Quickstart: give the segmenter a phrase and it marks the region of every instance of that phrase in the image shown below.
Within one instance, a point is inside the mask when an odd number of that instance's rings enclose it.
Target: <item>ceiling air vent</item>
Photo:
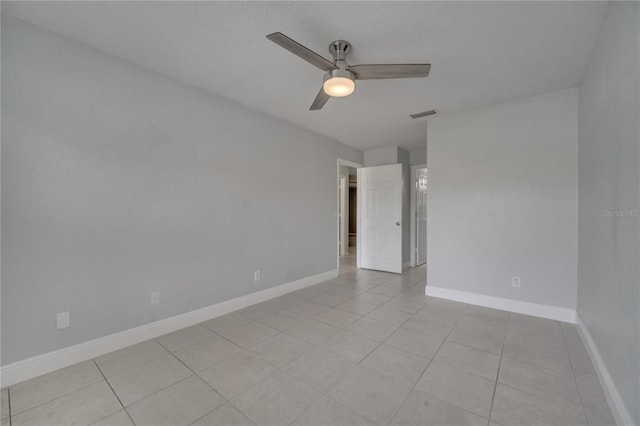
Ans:
[[[435,110],[430,110],[428,111],[412,114],[409,116],[414,119],[429,116],[437,114]]]

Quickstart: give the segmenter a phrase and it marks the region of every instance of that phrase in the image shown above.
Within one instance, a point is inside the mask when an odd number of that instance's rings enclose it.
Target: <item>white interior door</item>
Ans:
[[[361,225],[360,229],[361,239],[360,267],[364,268],[398,273],[402,273],[402,206],[403,184],[402,163],[382,166],[359,168],[358,182],[361,194],[361,206],[360,211]]]
[[[416,198],[416,266],[426,263],[427,257],[427,246],[426,244],[427,230],[427,170],[426,168],[417,170],[418,180]]]

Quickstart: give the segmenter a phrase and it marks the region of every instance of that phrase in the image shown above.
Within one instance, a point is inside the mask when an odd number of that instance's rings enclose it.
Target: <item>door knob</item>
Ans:
[[[400,226],[400,222],[396,222],[396,225],[399,226]]]

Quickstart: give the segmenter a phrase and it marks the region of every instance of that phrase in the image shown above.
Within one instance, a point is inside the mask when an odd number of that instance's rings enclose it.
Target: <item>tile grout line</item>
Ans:
[[[491,418],[494,399],[498,381],[498,379],[504,346],[504,340],[505,342],[508,326],[508,319],[511,313],[507,311],[507,319],[500,352],[499,356],[499,360],[498,367],[496,373],[496,378],[494,383],[494,387],[489,413],[487,420],[489,424],[492,422]],[[482,349],[477,348],[466,344],[452,341],[452,343],[458,344],[465,347],[476,350],[495,355],[499,354]],[[478,375],[474,373],[466,373],[469,374],[486,379],[486,377]],[[464,410],[476,415],[478,415],[477,413],[467,410],[463,408]],[[467,303],[467,307],[472,305],[468,304]]]
[[[277,370],[290,377],[322,395],[322,396],[327,398],[334,402],[339,403],[326,395],[326,394],[333,386],[325,391],[326,392],[321,392],[307,384],[288,374],[284,371],[281,371],[281,367]],[[320,346],[332,337],[340,332],[336,333],[329,338],[322,342],[317,345],[314,345],[314,348],[297,358],[282,367],[283,368],[290,364],[294,362],[301,357],[314,350],[318,349],[323,350]],[[307,407],[297,416],[292,421],[287,424],[290,425],[294,423],[308,411],[315,403],[312,403]],[[344,375],[348,374],[356,368],[358,364],[357,364]],[[343,328],[341,331],[345,329]]]
[[[349,407],[338,401],[332,398],[325,394],[334,386],[330,387],[325,393],[320,392],[318,392],[322,394],[322,396],[335,403],[343,407],[352,413],[353,413],[368,420],[370,420],[365,416],[357,412]],[[289,423],[289,425],[293,424],[308,411],[315,403],[316,402],[314,402],[305,409],[302,413]],[[348,372],[350,373],[353,369]],[[293,378],[296,380],[298,379]]]
[[[131,404],[130,406],[132,406],[149,398],[171,387],[187,380],[194,376],[192,375],[179,380],[178,381],[159,390],[150,394],[147,396]],[[207,415],[224,404],[221,404],[205,414],[205,416]],[[200,377],[196,375],[199,378],[204,382]],[[199,418],[195,420],[194,421],[194,422],[198,420]],[[205,382],[207,385],[209,384]],[[217,391],[215,392],[219,394]],[[222,395],[220,395],[223,399]]]
[[[278,371],[286,375],[299,382],[305,386],[317,392],[317,391],[317,390],[313,388],[304,382],[300,382],[297,378],[291,376],[284,371],[282,369],[291,363],[310,352],[317,349],[324,350],[320,346],[336,334],[337,334],[341,331],[349,331],[359,336],[367,338],[373,341],[375,339],[371,339],[366,336],[362,336],[361,334],[351,331],[346,328],[354,322],[352,322],[346,326],[341,328],[342,329],[330,337],[317,344],[311,349],[293,360],[285,365],[281,367],[277,367]],[[353,368],[349,370],[348,374],[360,366],[363,368],[368,368],[361,365],[363,361],[383,344],[392,335],[389,335],[370,351],[357,363],[353,363],[355,364]],[[318,392],[319,393],[330,400],[346,408],[350,411],[355,413],[366,419],[371,421],[372,420],[360,413],[356,412],[350,408],[339,402],[327,395],[330,390],[337,385],[337,383],[333,386],[332,386],[324,392]],[[293,423],[305,413],[306,413],[313,404],[309,405],[302,413],[293,420],[289,424]],[[340,311],[351,313],[359,316],[358,320],[364,318],[370,311],[363,315],[358,314],[351,312],[346,311],[339,309]],[[394,330],[394,334],[400,327],[401,328],[403,324],[410,320],[416,314],[414,314],[406,320],[399,326]],[[340,356],[336,354],[332,354],[341,359],[345,359]],[[412,355],[410,353],[397,348],[403,352]],[[353,299],[358,296],[347,299],[349,300]],[[378,308],[383,305],[377,305]],[[334,310],[339,308],[334,307],[333,306]],[[388,324],[388,323],[381,321],[383,323]],[[375,307],[372,311],[376,309]],[[261,380],[265,380],[266,378]]]
[[[199,374],[177,357],[173,352],[169,351],[166,347],[156,340],[157,343],[170,353],[173,358],[175,359],[186,368],[194,375],[208,385],[212,390],[218,394],[224,399],[227,399],[221,394],[207,382],[199,376]],[[189,376],[176,382],[158,391],[159,392],[168,388],[178,383],[191,377]],[[185,348],[179,349],[181,350]]]
[[[569,352],[569,348],[566,339],[565,332],[562,326],[560,325],[561,332],[563,340],[571,368],[572,375],[576,389],[580,402],[583,414],[587,423],[587,424],[591,424],[587,415],[586,410],[584,404],[583,398],[578,385],[577,379],[573,365],[573,361]]]
[[[194,424],[200,420],[204,418],[215,411],[221,408],[225,405],[229,405],[235,409],[243,415],[251,424],[255,426],[256,424],[244,413],[240,410],[238,408],[225,398],[226,403],[219,406],[208,412],[202,416],[194,420],[193,422],[189,423],[189,426]]]
[[[555,370],[547,367],[536,364],[532,362],[519,359],[512,357],[514,356],[504,355],[505,358],[519,363],[526,364],[553,374],[556,375],[568,375],[568,372],[564,372]]]
[[[449,331],[440,344],[416,381],[411,387],[411,389],[405,397],[394,413],[390,421],[386,424],[390,424],[393,421],[411,393],[414,391],[417,384],[422,378],[442,347],[464,313],[469,305],[465,303],[465,307],[458,317]],[[429,299],[425,305],[426,307],[434,299]],[[414,318],[417,313],[410,318]],[[457,407],[457,405],[451,404]]]
[[[142,398],[130,404],[129,407],[140,402],[145,400],[152,396],[157,394],[183,381],[188,379],[194,375],[195,375],[208,385],[210,388],[211,386],[198,375],[190,368],[187,366],[180,360],[170,351],[164,346],[154,338],[155,339],[149,339],[155,341],[159,345],[179,362],[183,365],[190,371],[193,373],[192,375],[185,377],[158,390],[149,394]],[[98,368],[102,374],[105,380],[111,388],[114,394],[122,406],[127,415],[135,426],[135,423],[129,414],[126,408],[120,400],[116,393],[111,386],[111,385],[98,366]],[[212,388],[215,392],[219,394],[223,399],[227,400],[221,395],[216,390]],[[166,354],[156,358],[153,360],[166,356]]]
[[[494,388],[491,401],[489,413],[489,422],[491,422],[492,413],[498,384],[498,380],[500,373],[502,359],[504,351],[504,347],[509,326],[509,320],[511,316],[510,311],[507,316],[507,322],[504,333],[502,341],[502,345],[499,358],[498,367],[494,384]]]
[[[222,334],[210,329],[203,325],[201,326],[206,329],[212,333],[216,336],[232,344],[237,347],[241,350],[246,350],[238,344],[232,341]],[[178,352],[184,350],[213,339],[213,337],[207,339],[201,340],[197,342],[179,349],[174,352]],[[153,340],[156,340],[157,343],[170,353],[172,354],[174,353],[170,351],[154,338]],[[243,326],[249,324],[248,322],[237,327],[235,327],[227,331],[231,331],[235,329]],[[208,368],[216,364],[215,363],[210,366],[206,368]],[[201,325],[201,323],[195,325]],[[257,321],[251,320],[257,322]]]
[[[500,385],[504,386],[522,393],[524,393],[532,397],[537,398],[546,402],[552,404],[566,408],[574,408],[579,410],[581,408],[577,405],[573,404],[556,400],[552,400],[543,396],[533,393],[527,390],[524,390],[513,385],[506,384],[501,382]]]
[[[563,401],[551,400],[553,399],[535,393],[528,389],[524,389],[515,385],[513,385],[497,381],[499,384],[529,395],[536,398],[547,401],[554,404],[566,407],[580,409],[580,406],[569,402]],[[504,358],[512,360],[521,363],[529,365],[545,370],[554,374],[564,374],[554,370],[526,361],[522,361],[505,355]]]
[[[132,423],[133,424],[135,425],[135,423],[129,414],[119,397],[106,377],[95,360],[94,358],[92,361],[98,370],[109,387],[116,398],[120,404],[123,410]],[[110,413],[109,416],[114,414],[115,413]],[[103,419],[108,417],[106,415]],[[97,420],[99,421],[102,420],[102,419]]]
[[[261,353],[254,352],[257,357],[265,361],[276,368],[276,370],[283,374],[300,383],[304,386],[312,390],[317,392],[325,397],[349,410],[349,411],[362,416],[361,414],[355,412],[351,409],[343,404],[339,402],[334,400],[326,395],[326,394],[330,389],[323,393],[318,391],[307,384],[303,382],[301,382],[296,378],[291,376],[283,370],[286,366],[303,356],[317,349],[321,349],[321,345],[332,337],[337,334],[341,331],[346,330],[346,327],[350,325],[351,323],[344,327],[337,327],[332,324],[327,324],[335,327],[341,329],[330,337],[317,344],[311,344],[312,346],[311,348],[298,356],[285,365],[279,367],[279,366],[275,365],[261,357]],[[367,353],[364,357],[360,362],[355,364],[353,369],[349,371],[351,371],[360,365],[362,361],[367,358],[370,354],[379,348],[386,340],[390,336],[387,336],[384,340],[380,341],[377,346]],[[248,416],[232,403],[234,402],[227,400],[223,395],[223,399],[228,402],[231,406],[235,407],[238,411],[248,418]],[[313,403],[306,408],[300,415],[293,419],[291,423],[295,422],[298,418],[302,416],[313,404]],[[240,347],[243,350],[250,352],[252,352],[252,348],[264,342],[260,342],[247,349]],[[359,316],[358,320],[365,317],[366,315],[357,314],[349,311],[344,311],[340,309],[341,311],[354,314]],[[219,408],[218,406],[198,419],[197,418],[194,422],[206,416],[212,412]],[[415,314],[413,315],[403,322],[403,323],[396,327],[396,330],[400,328],[403,324],[410,320]],[[292,337],[296,339],[296,337],[288,335],[288,334],[279,330],[275,330],[279,332],[277,333]],[[183,363],[186,367],[202,380],[198,374],[193,370],[187,366]],[[268,326],[268,324],[265,324],[260,320],[264,318],[262,318],[255,320],[251,319],[254,321]],[[273,373],[257,382],[259,383],[262,382],[273,375]],[[315,319],[315,317],[305,317],[307,318],[304,320],[313,319],[322,323],[322,321]],[[348,300],[354,299],[358,295],[346,298]],[[239,346],[225,337],[222,336],[224,339],[229,341],[235,345]],[[330,308],[339,309],[337,307],[328,306],[329,310]],[[212,386],[207,383],[212,389],[218,393]],[[249,389],[246,389],[241,392],[237,395],[239,395]],[[401,292],[393,297],[396,297],[403,293]],[[174,352],[169,351],[173,356],[177,358],[173,353]],[[297,339],[299,340],[306,343],[310,343],[303,340]],[[325,294],[330,294],[332,293],[326,292],[322,292]],[[404,353],[411,354],[407,352],[400,349]],[[282,310],[288,310],[284,306]],[[377,305],[378,308],[383,305]],[[387,322],[381,321],[385,324]],[[157,343],[162,346],[160,342]],[[311,299],[306,301],[312,301]],[[391,307],[387,309],[392,309]],[[390,325],[395,325],[394,323]],[[215,333],[212,329],[211,331]],[[178,359],[181,363],[182,361]],[[354,334],[361,335],[356,333]],[[248,420],[252,421],[251,419]],[[319,302],[314,302],[317,303]],[[292,328],[294,327],[289,327]],[[365,337],[367,336],[362,336]],[[367,367],[362,367],[365,368]]]
[[[172,352],[170,351],[159,342],[156,342],[171,354],[174,358],[188,369],[197,377],[209,387],[225,401],[222,405],[217,406],[192,422],[191,421],[190,425],[207,416],[213,412],[226,404],[230,404],[232,406],[236,409],[246,417],[253,423],[253,422],[248,416],[232,403],[230,399],[228,399],[218,391],[210,384],[200,376],[197,372],[192,369],[181,360]],[[222,338],[238,347],[243,351],[250,352],[250,349],[246,349],[231,341],[225,337],[221,336]],[[166,389],[191,377],[189,376],[160,390],[154,394]],[[207,367],[208,369],[219,363],[215,363],[211,366]],[[246,390],[243,391],[237,394],[239,395]],[[273,373],[266,376],[270,377]],[[265,379],[261,379],[258,383],[263,380]],[[147,396],[145,399],[152,395]],[[257,353],[256,356],[260,356]],[[224,360],[219,361],[223,362]],[[214,332],[216,335],[218,334]],[[257,343],[259,344],[263,342]],[[267,363],[269,362],[265,360]]]
[[[355,364],[354,368],[350,370],[348,374],[352,372],[356,368],[360,366],[363,368],[367,368],[366,367],[361,365],[362,362],[383,344],[387,341],[386,340],[398,330],[407,322],[413,318],[414,318],[417,312],[413,313],[410,317],[397,327],[396,326],[396,330],[388,336],[382,341],[374,348],[365,355],[359,362]],[[323,395],[328,398],[332,401],[339,404],[340,405],[345,407],[351,411],[359,415],[364,418],[368,419],[368,417],[367,417],[362,414],[356,412],[347,407],[343,404],[327,395],[330,390],[335,387],[338,383],[337,383],[326,391],[325,391]],[[405,401],[408,396],[415,387],[415,384],[411,389],[407,395],[403,400],[394,414],[391,418],[390,422],[394,420],[393,419],[397,415],[397,411],[401,408]],[[393,299],[398,296],[404,292],[404,290],[394,296],[390,297],[390,299],[379,305],[375,304],[377,307],[373,309],[372,310],[372,311],[376,309],[385,305],[388,301]],[[409,352],[403,350],[399,348],[394,348],[399,350],[405,353],[415,356],[417,356]],[[361,317],[358,320],[363,318],[371,312],[371,310],[363,315],[357,314]],[[431,300],[430,298],[420,309],[421,309],[428,304]],[[352,332],[357,335],[368,338],[367,336],[363,336],[358,333],[351,331]],[[426,369],[435,355],[436,351],[434,355],[425,368],[426,371]],[[380,284],[373,288],[376,288],[384,284]],[[347,330],[347,328],[343,326],[342,330]],[[345,312],[349,312],[350,311],[345,311],[336,307],[336,308]],[[353,299],[359,296],[353,296],[355,297],[349,299]],[[343,358],[336,354],[334,354],[340,358]],[[363,293],[365,293],[372,289],[368,289],[368,290]],[[420,377],[424,374],[424,369],[423,372]],[[388,308],[387,306],[387,309],[394,309],[392,308]],[[355,315],[354,311],[349,313],[354,313]],[[402,312],[406,312],[404,311],[399,311]],[[377,294],[379,293],[375,293],[373,294]],[[386,296],[388,295],[384,295],[382,296]],[[442,342],[441,345],[439,346],[442,346]],[[307,411],[306,409],[305,412]],[[298,418],[300,417],[299,415]]]
[[[197,373],[192,369],[188,366],[181,360],[171,351],[163,345],[156,339],[152,339],[161,346],[175,359],[195,375],[197,375]],[[186,346],[185,348],[178,349],[181,350],[187,348]],[[175,382],[178,383],[183,380],[179,380],[181,381]]]
[[[163,388],[148,395],[141,399],[136,401],[129,405],[130,407],[151,397],[171,387],[189,379],[194,375],[190,375],[177,381],[177,382],[171,384]],[[225,404],[221,404],[221,405],[213,409],[205,414],[206,415],[220,407]],[[195,375],[199,378],[204,382],[210,387],[212,387],[207,383],[199,376]],[[220,396],[226,401],[228,401],[221,394]],[[219,394],[216,390],[212,388],[215,392]],[[125,407],[125,411],[128,415],[128,413]],[[198,417],[194,422],[200,419]]]
[[[257,384],[262,382],[273,375],[277,371],[282,373],[286,375],[296,381],[299,382],[299,380],[293,377],[286,373],[283,369],[285,367],[296,360],[305,355],[316,349],[320,348],[320,345],[325,342],[323,341],[317,344],[311,344],[311,348],[292,360],[288,363],[282,366],[277,366],[263,358],[262,358],[260,353],[252,351],[252,348],[264,342],[259,342],[251,347],[246,349],[240,346],[234,342],[230,340],[224,336],[220,336],[223,338],[238,347],[243,351],[252,352],[259,358],[275,368],[276,370],[247,389],[244,390],[237,394],[239,395],[248,390]],[[251,419],[230,400],[225,397],[221,395],[224,400],[229,404],[239,411],[242,415],[246,417],[253,423]],[[310,344],[310,343],[303,340],[299,339],[284,332],[276,329],[275,330],[279,333],[271,338],[275,337],[278,335],[282,335],[288,336],[301,341],[302,342]],[[194,422],[208,415],[220,407],[217,407],[207,413],[194,421]],[[302,298],[300,303],[305,302],[318,303],[312,301],[313,298],[309,299]],[[246,317],[254,321],[264,325],[269,326],[261,321],[260,320],[264,318],[261,318],[256,320]],[[199,375],[198,373],[194,371],[185,364],[186,367],[202,380],[204,381]],[[305,314],[301,316],[305,318],[302,322],[306,321],[310,319],[314,319],[314,317],[307,317]],[[317,392],[317,390],[302,382],[299,383],[307,387],[312,390]],[[295,312],[287,310],[290,307],[284,307],[284,305],[280,311]],[[211,387],[215,392],[219,394],[219,392],[214,388],[209,383],[205,381],[209,387]],[[292,421],[294,421],[308,410],[309,406],[297,417]],[[326,292],[322,291],[323,294],[331,294]],[[213,330],[207,329],[217,334]],[[289,327],[289,329],[295,327],[295,326]],[[319,391],[321,395],[325,395]],[[239,314],[243,315],[240,311]],[[329,308],[333,308],[330,305]],[[348,300],[352,298],[347,298]],[[269,339],[265,339],[265,341],[267,340]],[[344,328],[340,329],[343,330]],[[317,321],[322,322],[318,320]],[[336,334],[340,331],[337,332]]]
[[[12,422],[11,403],[11,387],[7,387],[8,406],[9,414],[9,426],[12,426]]]
[[[57,400],[64,397],[68,396],[74,393],[87,388],[96,384],[100,383],[100,381],[96,381],[87,385],[86,385],[74,390],[58,396],[27,409],[15,414],[14,416],[22,415],[22,414],[37,408],[39,408],[47,404]],[[39,376],[35,378],[42,377],[43,376]],[[83,362],[88,362],[87,360]],[[76,365],[78,364],[73,364]],[[68,368],[70,367],[65,367]],[[59,371],[61,370],[56,370]]]
[[[316,390],[316,389],[292,376],[282,369],[291,363],[310,352],[319,348],[319,345],[323,343],[324,341],[317,345],[311,344],[312,348],[300,355],[281,367],[273,364],[267,360],[261,357],[261,353],[253,352],[259,358],[275,368],[274,371],[235,395],[232,399],[240,395],[266,380],[272,376],[277,372],[279,372],[317,393],[324,395],[323,393]],[[230,400],[227,402],[254,424],[253,420]],[[306,408],[302,413],[289,423],[290,424],[294,422],[311,407],[313,403]],[[288,336],[306,343],[309,343],[295,337],[287,335]],[[262,343],[264,342],[260,342],[255,345],[252,348]],[[250,352],[250,349],[245,350]],[[279,334],[286,334],[281,332]],[[272,337],[276,337],[277,335]]]
[[[470,344],[458,342],[458,341],[451,340],[450,342],[455,344],[458,345],[463,346],[466,348],[479,351],[490,354],[495,355],[500,355],[500,353],[498,353],[483,349],[472,346]],[[478,374],[470,373],[471,374],[477,375]],[[478,376],[481,377],[483,376]]]

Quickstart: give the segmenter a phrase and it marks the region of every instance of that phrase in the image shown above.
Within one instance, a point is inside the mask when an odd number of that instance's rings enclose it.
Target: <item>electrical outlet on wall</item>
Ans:
[[[67,310],[67,312],[58,313],[56,316],[56,325],[58,330],[69,327],[70,325],[70,314]]]
[[[520,276],[513,276],[512,279],[512,287],[516,288],[520,288],[521,286],[521,280]]]
[[[261,272],[260,270],[256,270],[254,273],[254,282],[260,281],[261,277]]]
[[[150,302],[151,306],[158,305],[160,302],[160,292],[159,292],[156,291],[151,293],[151,300]]]

